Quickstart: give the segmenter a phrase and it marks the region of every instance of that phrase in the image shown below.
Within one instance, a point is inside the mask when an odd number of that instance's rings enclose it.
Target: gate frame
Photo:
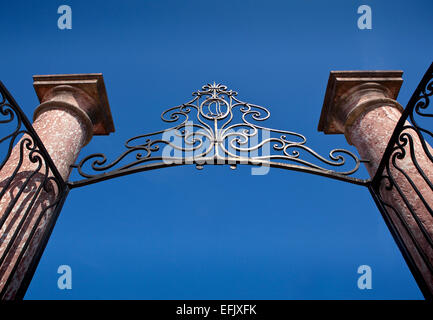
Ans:
[[[429,104],[429,98],[432,94],[433,80],[433,62],[414,92],[394,130],[376,173],[372,179],[359,179],[327,169],[306,167],[251,158],[235,157],[223,157],[221,163],[213,164],[233,164],[264,165],[291,170],[307,172],[367,187],[371,194],[386,224],[426,300],[432,300],[433,296],[401,236],[394,225],[386,209],[387,205],[382,198],[379,189],[383,180],[386,176],[383,172],[389,168],[389,162],[396,146],[400,145],[399,139],[406,128],[404,123],[410,118],[420,140],[425,143],[422,132],[433,137],[431,132],[418,126],[413,117],[415,113],[420,116],[433,117],[433,115],[420,113],[420,108],[425,109]],[[54,179],[58,189],[57,197],[53,208],[52,217],[28,269],[15,297],[17,299],[23,299],[45,248],[59,214],[68,194],[71,189],[95,183],[109,179],[137,172],[180,165],[193,164],[200,167],[200,161],[194,158],[184,159],[179,163],[168,164],[164,163],[153,163],[142,166],[124,166],[122,170],[116,170],[106,173],[85,176],[85,179],[77,181],[64,181],[38,135],[27,118],[5,86],[0,81],[0,93],[4,100],[0,104],[0,113],[5,116],[13,116],[7,121],[1,121],[0,123],[10,122],[15,118],[10,110],[16,114],[19,124],[18,129],[4,138],[0,139],[0,143],[10,138],[8,153],[0,167],[0,171],[11,155],[12,147],[15,140],[21,134],[28,135],[33,143],[33,149],[26,146],[28,151],[38,154],[48,169],[49,175]],[[236,92],[232,91],[227,91],[225,86],[214,85],[203,86],[203,91],[198,91],[195,98],[188,103],[166,110],[171,111],[178,107],[177,115],[188,113],[184,109],[198,98],[209,95],[208,100],[217,101],[215,94],[223,93],[245,108],[250,107],[258,107],[269,112],[262,107],[242,102],[235,98]],[[85,157],[81,162],[72,166],[83,176],[82,168],[86,161],[98,155],[103,161],[94,161],[91,166],[95,169],[94,164],[102,165],[107,161],[104,154],[93,154]],[[356,164],[356,170],[350,172],[349,175],[357,171],[361,162],[368,162],[357,157],[345,149],[336,149],[331,151],[329,156],[333,159],[335,150],[347,152],[354,156]],[[147,145],[138,145],[139,149],[149,151],[151,144]],[[132,138],[127,141],[125,145],[132,140],[153,135],[153,133]],[[202,111],[202,106],[197,99],[197,113]],[[214,156],[200,159],[201,160],[219,160]],[[0,298],[3,298],[7,288],[7,284],[0,294]],[[280,133],[288,133],[288,131],[269,129]],[[308,152],[312,151],[314,156],[318,154],[304,146]],[[16,173],[9,178],[9,184],[14,178]],[[45,215],[49,210],[43,210],[41,216]],[[214,135],[214,145],[219,143]],[[176,126],[170,129],[179,129],[183,126]],[[432,155],[428,154],[430,160],[433,161]],[[25,130],[20,130],[22,124]],[[6,191],[5,187],[0,196]],[[265,116],[261,121],[269,118]],[[217,118],[222,115],[217,113]],[[260,126],[257,128],[268,129]],[[324,159],[319,155],[319,160]],[[423,98],[424,104],[420,104]],[[33,234],[29,236],[30,241]],[[10,207],[9,212],[14,208]],[[20,157],[24,156],[23,152]]]

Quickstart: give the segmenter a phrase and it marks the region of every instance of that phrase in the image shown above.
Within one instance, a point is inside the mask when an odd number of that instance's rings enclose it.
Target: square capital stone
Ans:
[[[88,74],[69,74],[47,75],[33,75],[33,85],[39,100],[41,103],[46,100],[47,94],[56,87],[65,86],[69,86],[83,91],[96,103],[90,107],[94,110],[87,110],[85,111],[92,114],[89,115],[93,123],[93,135],[107,135],[114,131],[114,125],[108,100],[102,73],[92,73]]]
[[[351,90],[356,90],[356,87],[366,84],[376,84],[378,87],[383,89],[383,95],[388,98],[392,99],[396,99],[403,81],[402,77],[403,71],[398,70],[384,71],[378,70],[380,71],[331,71],[330,73],[318,127],[318,131],[322,131],[326,134],[342,134],[341,126],[338,122],[340,110],[340,103]]]

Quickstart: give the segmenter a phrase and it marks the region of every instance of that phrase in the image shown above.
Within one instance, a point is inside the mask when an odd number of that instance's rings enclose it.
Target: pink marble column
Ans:
[[[344,134],[348,142],[356,147],[362,159],[370,160],[366,167],[371,177],[375,175],[382,157],[403,110],[402,106],[395,100],[402,84],[401,71],[331,71],[329,79],[326,94],[318,129],[326,134]],[[414,264],[418,283],[422,282],[423,292],[426,296],[433,296],[433,246],[429,239],[433,239],[433,218],[428,209],[418,196],[410,182],[418,188],[430,207],[433,207],[433,192],[419,173],[410,157],[410,147],[404,147],[407,154],[403,159],[397,159],[396,164],[406,172],[410,180],[394,167],[390,166],[391,173],[402,192],[403,197],[395,187],[390,190],[386,190],[387,180],[383,180],[380,189],[380,195],[384,201],[394,207],[395,211],[388,207],[387,209],[392,225]],[[431,161],[427,158],[415,133],[410,132],[414,140],[414,153],[419,164],[428,178],[433,181],[433,167]],[[414,215],[410,213],[409,206],[414,210]],[[406,203],[403,198],[407,199]]]
[[[49,188],[44,188],[43,182],[54,175],[43,161],[32,161],[32,156],[26,145],[30,136],[24,135],[14,148],[10,157],[0,173],[0,190],[4,191],[0,201],[0,217],[2,224],[0,230],[0,298],[7,300],[19,298],[25,291],[47,240],[44,235],[48,234],[55,221],[51,207],[58,201],[59,186],[51,182]],[[41,103],[34,112],[34,128],[43,143],[63,180],[67,180],[71,170],[70,166],[74,163],[82,147],[90,141],[93,135],[106,135],[114,131],[113,123],[104,85],[102,74],[78,74],[69,75],[34,76],[34,87]]]

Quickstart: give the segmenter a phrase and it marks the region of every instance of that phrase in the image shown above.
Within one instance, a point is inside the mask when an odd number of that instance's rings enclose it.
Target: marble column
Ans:
[[[366,167],[371,177],[375,175],[391,136],[402,114],[403,108],[396,100],[402,81],[402,71],[332,71],[330,75],[318,129],[326,134],[344,134],[348,143],[356,147],[362,159],[370,160]],[[390,190],[385,188],[387,181],[383,179],[380,189],[380,194],[383,200],[395,209],[387,208],[387,212],[390,219],[391,227],[396,233],[399,244],[403,246],[405,258],[409,261],[415,276],[425,296],[433,296],[433,246],[430,240],[433,236],[433,216],[428,212],[428,206],[433,208],[433,192],[419,173],[410,157],[410,149],[406,147],[407,156],[403,159],[396,160],[399,167],[403,168],[410,180],[394,167],[390,167],[391,173],[405,198],[406,202],[395,187]],[[431,162],[427,157],[416,134],[411,131],[416,159],[428,178],[433,182],[433,167]],[[418,189],[429,205],[424,204],[411,185],[412,181]],[[415,213],[410,213],[409,206]]]
[[[22,298],[36,267],[56,218],[51,207],[58,201],[59,187],[54,182],[47,188],[43,182],[54,176],[44,161],[34,161],[38,154],[30,153],[29,136],[25,134],[14,148],[8,160],[0,172],[0,190],[4,191],[0,199],[0,291],[0,298],[6,300]],[[33,127],[47,150],[63,181],[67,181],[71,170],[71,165],[75,162],[80,151],[95,135],[107,135],[115,130],[109,106],[102,74],[74,74],[72,75],[50,75],[34,76],[34,87],[41,104],[35,109]]]

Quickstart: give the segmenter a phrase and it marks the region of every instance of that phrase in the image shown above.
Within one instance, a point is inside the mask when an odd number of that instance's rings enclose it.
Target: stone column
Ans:
[[[14,148],[8,160],[0,173],[0,188],[3,192],[0,201],[0,278],[0,298],[6,300],[22,298],[32,277],[56,218],[51,207],[58,200],[59,188],[54,182],[47,188],[43,182],[54,176],[44,161],[32,161],[38,155],[30,152],[29,135],[24,135]],[[52,75],[34,76],[34,87],[41,104],[35,109],[33,127],[44,145],[63,180],[67,181],[71,170],[70,166],[75,162],[80,151],[95,135],[106,135],[115,131],[108,102],[102,74],[76,74],[74,75]]]
[[[344,134],[348,142],[356,147],[362,159],[369,160],[366,167],[371,177],[375,175],[391,136],[402,114],[403,108],[396,100],[402,81],[402,71],[332,71],[330,75],[318,129],[326,134]],[[403,168],[408,177],[391,165],[390,171],[402,193],[403,197],[395,187],[390,190],[386,190],[387,180],[383,180],[380,189],[380,194],[383,200],[395,209],[386,208],[389,217],[390,229],[394,230],[394,234],[413,273],[425,296],[430,298],[433,294],[433,248],[431,240],[433,236],[433,218],[428,210],[428,206],[432,207],[433,201],[433,193],[414,165],[410,155],[410,148],[405,147],[407,155],[402,159],[396,159],[398,167]],[[418,163],[432,182],[433,174],[433,167],[431,161],[427,158],[415,133],[412,131],[414,150]],[[411,182],[417,187],[428,203],[427,207],[416,194]],[[410,213],[409,207],[413,210],[414,214]]]

